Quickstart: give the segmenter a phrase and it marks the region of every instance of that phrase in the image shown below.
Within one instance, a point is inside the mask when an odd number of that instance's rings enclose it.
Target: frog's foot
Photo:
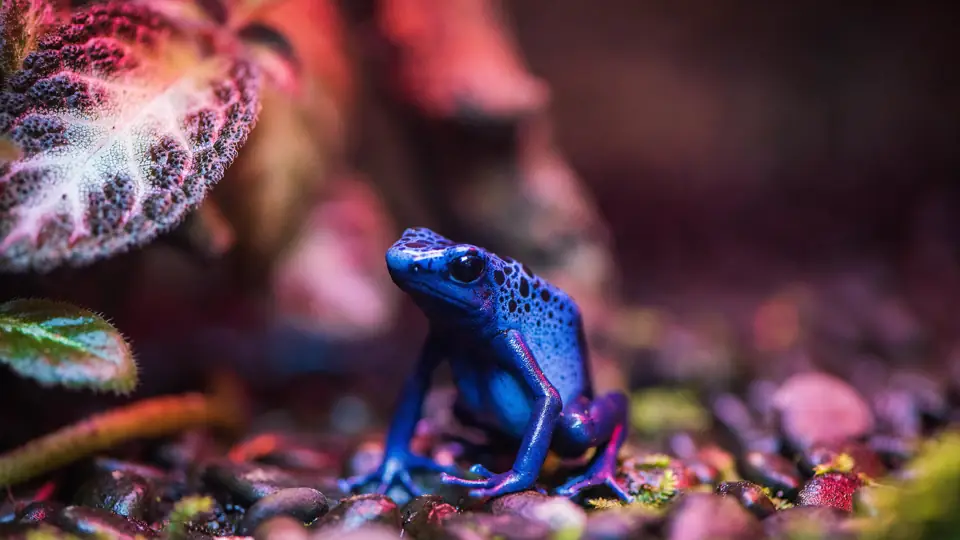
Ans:
[[[615,467],[604,467],[599,470],[588,470],[585,474],[576,476],[566,483],[556,489],[555,494],[566,497],[573,497],[579,494],[583,490],[591,487],[600,486],[606,486],[614,492],[618,498],[627,502],[633,502],[634,498],[620,485],[616,479]]]
[[[573,497],[579,494],[582,490],[596,486],[606,486],[610,489],[621,499],[627,502],[633,502],[634,498],[617,482],[616,476],[618,464],[617,456],[619,448],[619,442],[615,440],[605,446],[594,458],[584,473],[574,477],[564,484],[556,489],[556,494],[565,497]]]
[[[339,488],[346,493],[350,493],[367,484],[377,482],[376,493],[385,494],[395,485],[399,483],[412,495],[416,497],[425,494],[424,490],[414,481],[410,471],[418,469],[444,473],[453,473],[456,469],[451,466],[441,465],[426,457],[409,453],[405,453],[386,458],[378,469],[370,473],[339,480]]]
[[[467,479],[458,477],[445,473],[441,475],[441,483],[473,488],[469,493],[470,497],[480,498],[500,496],[529,489],[534,485],[535,475],[527,475],[513,470],[498,474],[493,473],[481,465],[477,464],[468,469],[470,473],[482,477],[478,479]]]

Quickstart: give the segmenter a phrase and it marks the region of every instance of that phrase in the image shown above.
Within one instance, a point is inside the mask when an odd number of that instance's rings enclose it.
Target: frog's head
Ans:
[[[489,269],[497,263],[496,256],[477,246],[456,243],[426,228],[412,228],[406,230],[401,237],[386,253],[387,266],[392,279],[403,290],[408,293],[427,314],[468,316],[473,319],[481,319],[492,310],[495,287]]]

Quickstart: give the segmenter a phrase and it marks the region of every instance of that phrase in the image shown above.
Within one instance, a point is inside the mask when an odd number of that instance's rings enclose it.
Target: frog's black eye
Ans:
[[[450,265],[450,275],[453,280],[462,283],[471,283],[477,280],[483,275],[485,268],[485,260],[477,254],[469,253],[453,261]]]

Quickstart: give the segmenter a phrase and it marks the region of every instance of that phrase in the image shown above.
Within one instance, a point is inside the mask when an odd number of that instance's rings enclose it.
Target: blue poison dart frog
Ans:
[[[572,298],[519,263],[473,245],[455,243],[426,228],[407,229],[386,253],[387,268],[396,285],[409,294],[429,319],[430,329],[414,372],[405,383],[385,443],[384,461],[375,472],[341,481],[345,492],[374,481],[382,494],[399,482],[414,495],[423,494],[409,473],[418,468],[442,473],[442,483],[469,487],[471,497],[491,497],[532,488],[549,450],[564,458],[577,458],[593,447],[596,452],[584,471],[557,489],[559,496],[574,496],[587,487],[606,485],[625,501],[633,499],[615,480],[618,452],[625,439],[628,414],[626,397],[621,393],[593,396],[580,311]],[[457,390],[458,407],[479,425],[519,441],[519,449],[511,470],[496,474],[477,464],[469,469],[478,479],[458,477],[456,470],[411,452],[409,447],[433,373],[442,360],[449,360]]]

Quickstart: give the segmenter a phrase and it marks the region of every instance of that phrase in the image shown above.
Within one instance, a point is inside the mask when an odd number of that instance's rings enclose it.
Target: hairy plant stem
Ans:
[[[210,425],[232,428],[237,426],[241,420],[238,410],[229,400],[217,395],[212,396],[199,393],[188,393],[183,395],[165,396],[147,399],[90,417],[29,442],[20,447],[0,456],[0,487],[15,485],[128,440],[163,436],[190,428]]]

